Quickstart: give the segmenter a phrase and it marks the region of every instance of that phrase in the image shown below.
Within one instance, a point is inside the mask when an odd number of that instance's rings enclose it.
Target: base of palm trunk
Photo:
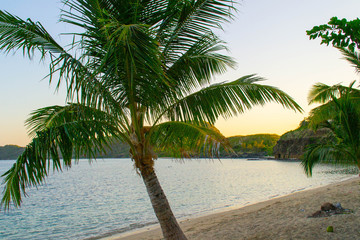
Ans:
[[[150,170],[151,171],[142,172],[141,174],[144,182],[152,204],[153,208],[161,227],[164,238],[168,240],[185,240],[187,239],[179,225],[171,209],[167,199],[163,191],[156,175],[154,171]]]

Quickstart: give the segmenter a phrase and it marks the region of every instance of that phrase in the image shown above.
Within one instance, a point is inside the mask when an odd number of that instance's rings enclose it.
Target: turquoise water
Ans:
[[[111,234],[127,231],[156,223],[156,219],[146,192],[143,182],[134,169],[130,159],[106,159],[93,162],[90,166],[86,160],[82,160],[68,171],[52,174],[43,185],[28,191],[29,197],[25,198],[21,209],[13,209],[9,212],[0,211],[0,239],[78,239],[97,238]],[[332,166],[320,166],[315,169],[313,178],[307,178],[303,172],[298,162],[272,161],[268,160],[260,161],[248,161],[246,159],[196,160],[182,162],[169,159],[159,159],[156,163],[157,174],[174,212],[178,218],[209,213],[228,207],[242,206],[298,191],[327,184],[351,177],[351,175],[335,171]],[[10,168],[14,161],[0,161],[0,175]]]

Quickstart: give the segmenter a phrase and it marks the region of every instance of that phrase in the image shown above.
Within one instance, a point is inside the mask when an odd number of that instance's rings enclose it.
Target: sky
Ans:
[[[310,40],[305,32],[316,25],[326,24],[333,16],[350,20],[359,17],[360,0],[245,0],[239,1],[238,12],[233,22],[224,25],[224,31],[219,34],[228,43],[229,53],[238,63],[235,69],[230,69],[226,74],[214,77],[215,82],[234,80],[242,76],[250,74],[256,74],[266,79],[262,84],[274,86],[289,94],[304,109],[304,113],[297,113],[292,110],[286,109],[277,104],[271,103],[261,107],[255,107],[245,113],[229,119],[219,119],[215,126],[226,136],[245,135],[263,133],[274,133],[279,135],[296,128],[314,106],[307,103],[307,95],[312,85],[319,82],[331,85],[339,83],[347,85],[354,80],[359,80],[359,76],[351,66],[345,61],[337,50],[330,46],[320,45],[320,39]],[[56,93],[54,85],[49,85],[48,79],[43,79],[48,72],[48,65],[39,61],[36,57],[30,61],[19,53],[6,55],[0,53],[0,146],[11,144],[23,146],[30,142],[24,122],[32,111],[45,106],[65,104],[65,91],[63,87]],[[58,42],[65,44],[67,39],[59,34],[65,32],[71,32],[71,27],[58,22],[61,4],[59,1],[41,0],[0,0],[0,9],[7,11],[23,19],[30,18],[34,21],[40,21]]]

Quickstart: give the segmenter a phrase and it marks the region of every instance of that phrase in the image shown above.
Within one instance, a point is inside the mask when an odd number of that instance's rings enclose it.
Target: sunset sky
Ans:
[[[216,125],[225,136],[244,135],[260,133],[275,133],[280,135],[297,127],[300,121],[307,117],[308,111],[315,106],[307,105],[307,95],[311,86],[317,82],[325,83],[330,85],[342,82],[346,86],[352,81],[360,79],[354,70],[342,57],[338,51],[330,46],[320,45],[320,40],[310,40],[305,32],[314,26],[327,23],[331,17],[346,18],[351,20],[359,16],[360,0],[350,0],[245,0],[240,2],[239,10],[234,21],[224,26],[225,32],[221,33],[222,38],[228,43],[229,53],[238,63],[236,69],[231,69],[224,75],[215,77],[214,81],[234,80],[242,76],[254,73],[266,79],[263,84],[275,86],[292,96],[303,108],[305,112],[301,114],[274,104],[268,104],[263,107],[256,107],[244,114],[227,120],[219,119]],[[65,105],[65,94],[63,89],[54,94],[55,89],[53,85],[49,86],[48,79],[42,80],[48,72],[48,66],[35,58],[31,61],[25,59],[19,54],[0,55],[1,86],[0,91],[0,145],[13,144],[24,146],[30,141],[24,123],[30,112],[38,108],[56,104]],[[24,19],[30,18],[34,21],[40,21],[43,25],[55,38],[59,43],[67,44],[63,36],[58,35],[63,32],[68,32],[72,30],[70,26],[58,22],[61,4],[57,1],[41,0],[1,0],[0,9],[5,10]]]

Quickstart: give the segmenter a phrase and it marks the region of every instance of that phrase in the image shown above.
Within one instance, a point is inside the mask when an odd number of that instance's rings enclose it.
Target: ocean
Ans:
[[[87,160],[81,160],[69,170],[53,173],[48,177],[45,183],[37,188],[28,189],[28,197],[24,198],[21,208],[17,209],[13,208],[8,212],[0,211],[0,239],[18,240],[23,239],[95,239],[136,229],[156,223],[156,218],[142,180],[136,172],[130,159],[99,159],[89,164]],[[157,160],[155,165],[160,182],[167,196],[173,211],[177,218],[187,218],[211,213],[225,209],[239,207],[291,193],[324,185],[350,178],[355,175],[326,164],[316,167],[312,178],[306,177],[299,162],[291,161],[232,159],[209,160],[203,159],[182,161],[163,158]],[[11,167],[14,161],[0,161],[0,175]]]

